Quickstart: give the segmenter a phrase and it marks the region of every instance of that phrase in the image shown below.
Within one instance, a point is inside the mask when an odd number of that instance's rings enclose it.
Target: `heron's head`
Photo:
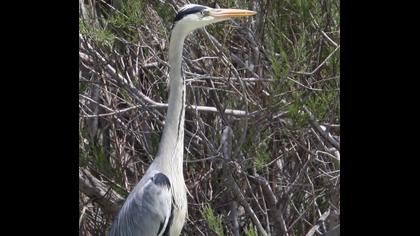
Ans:
[[[188,4],[181,8],[175,18],[173,28],[178,27],[182,27],[185,31],[185,33],[189,33],[197,29],[208,25],[214,23],[234,18],[254,15],[257,13],[254,11],[238,9],[223,9],[219,8],[217,9],[205,6],[194,4]]]

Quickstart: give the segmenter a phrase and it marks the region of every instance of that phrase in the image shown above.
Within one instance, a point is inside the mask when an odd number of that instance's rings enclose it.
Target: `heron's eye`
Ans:
[[[209,15],[209,11],[205,9],[206,10],[202,10],[201,13],[201,14],[204,18],[204,16],[208,16]]]

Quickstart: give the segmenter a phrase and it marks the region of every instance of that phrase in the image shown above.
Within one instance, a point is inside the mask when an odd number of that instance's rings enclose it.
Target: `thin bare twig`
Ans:
[[[340,47],[340,45],[338,45],[324,60],[324,61],[317,66],[312,72],[306,72],[298,71],[300,72],[292,71],[292,73],[306,75],[312,75],[318,71],[330,58]]]

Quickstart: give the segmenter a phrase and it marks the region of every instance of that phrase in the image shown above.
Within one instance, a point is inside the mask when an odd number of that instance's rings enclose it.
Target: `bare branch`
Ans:
[[[79,189],[85,194],[95,201],[98,202],[106,213],[111,215],[115,215],[119,210],[124,201],[124,198],[110,188],[112,187],[106,185],[101,181],[92,175],[88,170],[83,168],[79,168]]]
[[[241,190],[238,186],[233,177],[228,164],[227,163],[231,161],[231,137],[232,133],[231,128],[228,126],[224,128],[221,140],[222,150],[223,155],[225,160],[224,169],[225,176],[228,178],[227,183],[232,190],[235,197],[240,203],[244,208],[247,213],[251,218],[252,221],[257,228],[261,235],[268,236],[267,232],[266,232],[255,213],[243,195]]]
[[[327,133],[320,125],[311,111],[305,106],[303,106],[304,111],[309,115],[309,121],[310,125],[320,133],[322,137],[326,139],[329,143],[339,150],[340,150],[340,146],[339,142],[332,137],[331,134]]]
[[[330,210],[327,210],[327,211],[323,213],[319,219],[318,223],[311,228],[305,236],[313,236],[317,231],[320,226],[320,222],[321,223],[326,220],[326,219],[329,215],[330,214]]]

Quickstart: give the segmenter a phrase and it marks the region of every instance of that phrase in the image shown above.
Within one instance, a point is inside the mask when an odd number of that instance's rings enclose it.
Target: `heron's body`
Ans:
[[[170,90],[166,120],[157,155],[143,177],[129,195],[111,227],[110,236],[175,236],[179,235],[183,227],[187,213],[187,200],[186,189],[183,172],[184,128],[185,106],[185,82],[182,76],[181,66],[183,45],[186,36],[194,30],[209,24],[240,16],[252,15],[256,12],[244,10],[226,9],[214,9],[199,5],[189,4],[180,9],[176,17],[172,31],[169,50],[170,78]]]

